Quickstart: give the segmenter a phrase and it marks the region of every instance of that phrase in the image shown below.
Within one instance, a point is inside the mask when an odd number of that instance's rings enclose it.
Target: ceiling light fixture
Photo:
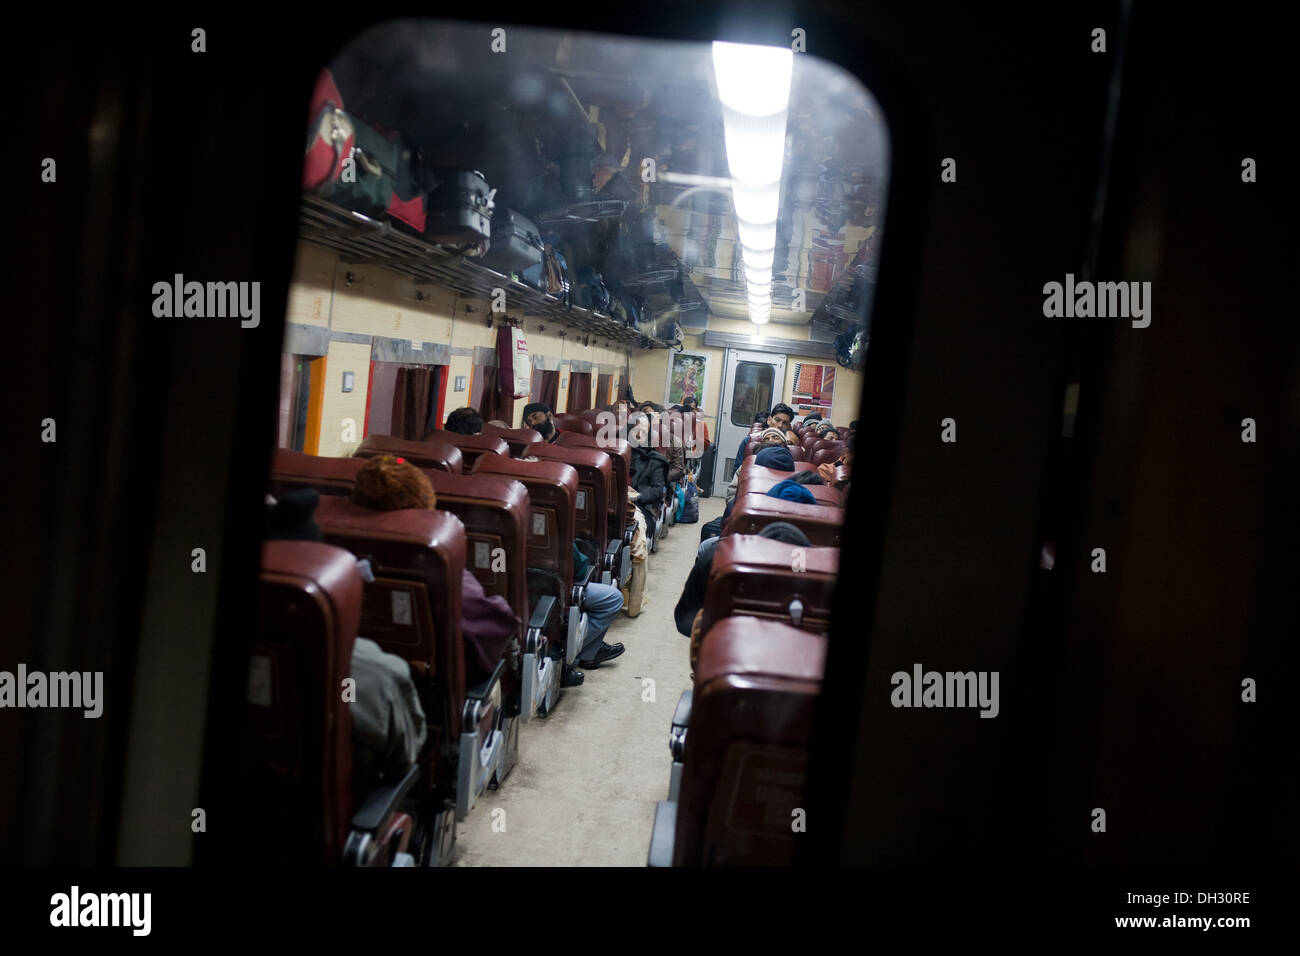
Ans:
[[[712,49],[715,80],[723,112],[726,153],[732,181],[732,193],[745,271],[748,307],[751,321],[760,326],[770,320],[772,278],[788,109],[793,68],[793,53],[789,48],[715,42]]]

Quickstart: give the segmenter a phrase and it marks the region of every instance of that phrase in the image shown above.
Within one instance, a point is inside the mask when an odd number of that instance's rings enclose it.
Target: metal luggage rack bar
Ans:
[[[490,297],[494,288],[506,288],[512,301],[522,307],[524,315],[564,324],[615,344],[643,348],[654,348],[639,331],[626,327],[609,316],[577,306],[568,306],[557,298],[497,272],[467,256],[431,244],[393,228],[390,221],[375,219],[342,208],[311,194],[303,194],[298,231],[302,239],[338,253],[346,261],[358,264],[373,264],[411,276],[417,284],[437,284],[465,296]]]

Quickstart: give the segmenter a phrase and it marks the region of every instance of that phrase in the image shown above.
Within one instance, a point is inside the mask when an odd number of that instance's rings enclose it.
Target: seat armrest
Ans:
[[[351,822],[351,829],[369,832],[377,832],[381,826],[396,810],[400,802],[415,784],[419,776],[418,766],[412,765],[401,778],[385,783],[369,794],[354,815]]]
[[[528,625],[528,630],[545,630],[548,622],[556,612],[558,607],[556,598],[551,595],[545,595],[540,598],[533,610]]]
[[[683,691],[676,706],[673,716],[672,721],[673,726],[685,727],[689,726],[690,716],[693,697],[693,689],[687,689]]]
[[[501,681],[505,672],[506,662],[502,660],[497,663],[491,675],[479,683],[466,689],[466,697],[481,700],[489,696],[493,687]]]
[[[621,550],[624,543],[620,540],[608,540],[605,550],[605,570],[611,570],[617,564]]]

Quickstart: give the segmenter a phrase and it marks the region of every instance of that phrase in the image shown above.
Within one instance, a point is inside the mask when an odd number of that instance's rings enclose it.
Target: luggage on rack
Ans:
[[[427,199],[427,213],[424,235],[428,241],[442,245],[459,246],[472,245],[490,238],[496,190],[490,188],[480,172],[448,167],[441,167],[431,171],[434,185]]]
[[[321,185],[317,191],[342,207],[373,217],[386,214],[422,233],[425,223],[425,197],[419,186],[419,151],[398,132],[386,133],[358,118],[350,117],[354,132],[353,145],[337,177]]]
[[[314,192],[326,189],[339,178],[344,164],[355,145],[354,121],[345,113],[343,101],[329,70],[323,70],[314,89],[309,110],[309,129],[304,159],[303,188]]]
[[[584,266],[578,270],[577,276],[579,284],[577,295],[578,304],[585,308],[608,314],[610,307],[611,298],[600,273],[590,266]]]
[[[544,245],[537,226],[531,219],[511,208],[497,205],[491,221],[490,251],[483,257],[484,264],[504,274],[517,273],[542,264]]]
[[[568,265],[565,257],[558,249],[558,238],[551,233],[543,238],[542,261],[524,270],[519,276],[521,281],[539,290],[563,299],[567,303],[571,303],[571,288]]]

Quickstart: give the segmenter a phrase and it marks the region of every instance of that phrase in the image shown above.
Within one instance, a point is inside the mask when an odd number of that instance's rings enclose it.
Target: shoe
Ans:
[[[624,644],[620,643],[611,645],[603,642],[592,660],[588,661],[580,661],[583,667],[590,669],[598,667],[607,661],[614,659],[623,654],[625,650]]]
[[[568,688],[582,685],[585,679],[585,675],[583,671],[571,665],[565,665],[562,671],[560,688]]]

